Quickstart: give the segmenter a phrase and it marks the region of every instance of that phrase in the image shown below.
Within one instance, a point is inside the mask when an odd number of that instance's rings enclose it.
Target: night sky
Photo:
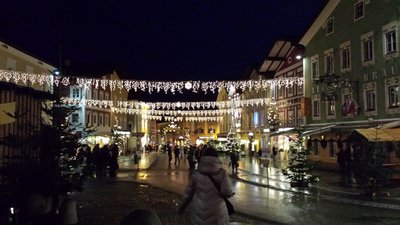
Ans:
[[[104,75],[114,70],[124,79],[147,80],[233,80],[244,79],[245,72],[251,67],[258,68],[276,40],[282,37],[301,38],[326,3],[326,0],[143,0],[119,0],[0,0],[0,40],[9,44],[61,69],[65,75],[92,76]]]

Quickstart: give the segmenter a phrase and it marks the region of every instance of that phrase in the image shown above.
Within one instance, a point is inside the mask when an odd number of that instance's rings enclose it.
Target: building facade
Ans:
[[[400,119],[399,85],[400,80],[399,65],[399,11],[400,1],[384,1],[352,0],[346,1],[330,0],[299,43],[306,47],[304,60],[305,98],[310,99],[310,113],[306,117],[307,126],[311,129],[304,134],[309,140],[307,146],[312,148],[312,158],[327,164],[336,164],[336,154],[343,141],[345,149],[350,135],[357,128],[378,127]]]

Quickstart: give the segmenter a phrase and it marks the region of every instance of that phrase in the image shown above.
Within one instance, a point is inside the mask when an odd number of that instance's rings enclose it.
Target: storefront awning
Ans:
[[[282,129],[277,130],[279,131],[272,132],[268,135],[271,137],[273,136],[286,135],[291,134],[295,134],[296,132],[295,128],[286,128]]]
[[[369,128],[367,129],[356,129],[354,130],[363,136],[369,141],[379,141],[383,142],[388,141],[400,141],[400,128],[388,129],[380,128],[382,129]]]
[[[338,125],[330,125],[322,127],[321,127],[309,130],[303,132],[301,136],[309,136],[313,135],[326,133],[331,131],[333,128],[337,126]]]

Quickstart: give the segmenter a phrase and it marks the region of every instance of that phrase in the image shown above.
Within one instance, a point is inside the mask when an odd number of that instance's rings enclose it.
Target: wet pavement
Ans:
[[[258,159],[254,158],[241,158],[238,176],[232,176],[232,184],[236,194],[231,200],[239,214],[245,218],[255,218],[255,221],[245,222],[241,220],[232,221],[244,224],[318,224],[335,225],[340,224],[391,225],[400,224],[400,209],[399,188],[385,190],[391,193],[391,197],[380,197],[372,198],[361,195],[362,189],[343,187],[339,185],[340,175],[334,172],[318,171],[322,181],[308,191],[291,188],[289,182],[281,175],[280,170],[286,162],[271,162],[270,167],[266,168],[260,166]],[[120,157],[120,168],[115,183],[126,183],[124,181],[140,183],[165,190],[178,196],[182,194],[190,178],[187,160],[183,160],[179,165],[168,164],[167,155],[160,153],[150,153],[142,157],[138,165],[134,165],[132,157]],[[223,158],[227,171],[229,159]],[[158,201],[161,197],[154,196]],[[171,201],[170,206],[175,205]],[[261,220],[265,222],[253,222]]]

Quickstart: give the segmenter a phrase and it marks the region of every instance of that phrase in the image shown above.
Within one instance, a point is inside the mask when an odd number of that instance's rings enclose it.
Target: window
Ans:
[[[333,18],[329,18],[326,23],[326,35],[329,35],[333,33],[334,31],[334,18],[332,17]]]
[[[258,112],[254,112],[253,117],[254,126],[256,129],[259,125],[259,118],[258,114],[259,116]]]
[[[350,68],[350,49],[348,48],[346,48],[341,51],[341,68],[344,69]]]
[[[215,134],[215,128],[213,127],[209,127],[208,132],[210,134]]]
[[[319,60],[318,56],[314,56],[312,57],[311,58],[311,70],[312,78],[314,79],[318,79],[319,77]]]
[[[330,116],[334,116],[335,114],[336,107],[335,106],[335,101],[331,100],[327,102],[327,115]]]
[[[327,148],[328,146],[328,151],[329,157],[335,157],[336,154],[334,153],[336,152],[335,147],[335,143],[331,140],[328,141],[328,145]]]
[[[99,100],[104,100],[104,91],[99,91]]]
[[[278,87],[279,93],[279,97],[282,98],[284,97],[285,87],[281,86],[283,87]]]
[[[16,71],[16,66],[17,62],[16,60],[11,58],[7,58],[6,67],[7,65],[7,70]]]
[[[396,33],[395,29],[386,33],[385,34],[385,53],[388,54],[393,53],[397,51]]]
[[[72,98],[79,98],[80,97],[79,88],[73,88],[72,91]]]
[[[92,119],[93,123],[91,124],[96,125],[97,125],[97,113],[93,113],[93,121]]]
[[[360,19],[364,17],[364,1],[362,0],[363,1],[358,1],[358,2],[354,4],[354,19],[356,22],[359,18]]]
[[[86,122],[86,126],[89,127],[91,122],[91,114],[89,111],[86,115],[86,119],[87,117]]]
[[[373,39],[368,39],[362,42],[363,46],[362,48],[363,50],[363,62],[367,62],[372,60],[374,59],[374,55],[373,46],[374,46]]]
[[[316,117],[320,116],[320,101],[318,100],[313,100],[313,116]]]
[[[105,123],[105,126],[108,127],[110,126],[109,122],[110,124],[109,116],[110,115],[106,114],[104,119]]]
[[[398,57],[397,37],[398,21],[394,21],[387,24],[382,27],[383,40],[384,54],[385,57]]]
[[[105,92],[105,95],[104,100],[110,100],[109,93],[107,92]]]
[[[72,116],[72,123],[77,123],[79,121],[79,117],[78,113],[73,113]]]
[[[103,114],[101,113],[99,113],[99,119],[98,124],[104,126],[103,121]]]
[[[389,108],[394,108],[399,107],[400,104],[399,99],[399,86],[397,85],[393,86],[389,86],[388,89],[388,94],[389,100],[388,98],[389,104]]]
[[[204,133],[204,129],[201,127],[199,127],[196,129],[196,133],[200,134]]]
[[[325,73],[328,74],[333,74],[334,72],[334,65],[333,50],[331,49],[325,52]]]
[[[375,94],[375,90],[369,90],[367,91],[366,92],[366,109],[367,111],[371,111],[375,110],[376,106],[375,102],[376,98]]]
[[[98,90],[94,89],[93,92],[93,100],[98,100]]]

